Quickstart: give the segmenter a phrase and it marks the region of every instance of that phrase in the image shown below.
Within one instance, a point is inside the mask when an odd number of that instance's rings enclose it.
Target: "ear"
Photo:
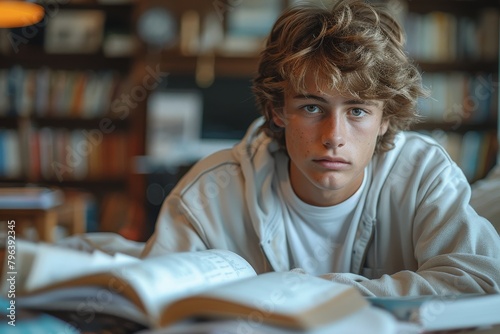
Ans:
[[[380,126],[379,132],[379,136],[383,136],[387,131],[388,129],[389,121],[387,120],[383,120]]]
[[[285,127],[285,123],[284,123],[282,115],[280,115],[274,110],[273,109],[272,116],[273,114],[272,119],[273,123],[279,127],[283,128]]]

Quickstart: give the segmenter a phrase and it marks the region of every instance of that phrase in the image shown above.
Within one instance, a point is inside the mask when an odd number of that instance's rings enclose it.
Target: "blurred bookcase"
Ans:
[[[73,192],[78,191],[90,194],[88,206],[95,220],[107,210],[104,203],[113,202],[112,198],[124,198],[129,190],[130,158],[133,154],[132,113],[122,107],[127,104],[122,97],[130,83],[130,73],[134,63],[135,47],[135,38],[133,34],[132,15],[135,3],[128,1],[111,1],[81,0],[77,1],[40,1],[45,9],[45,18],[33,26],[11,29],[0,29],[0,187],[23,185],[54,186]],[[87,230],[102,228],[94,221],[88,223]],[[127,204],[124,200],[119,212],[126,211]]]
[[[415,59],[423,74],[423,83],[431,90],[431,98],[422,100],[419,106],[423,121],[413,128],[435,137],[448,151],[453,160],[460,166],[471,183],[485,176],[497,162],[499,142],[498,132],[499,112],[499,80],[499,60],[500,0],[480,0],[472,1],[444,0],[440,1],[420,0],[418,1],[397,1],[391,2],[400,15],[407,34],[407,50],[410,56]]]

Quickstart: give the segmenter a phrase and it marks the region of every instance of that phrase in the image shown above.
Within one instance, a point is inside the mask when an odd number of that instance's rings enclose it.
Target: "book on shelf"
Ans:
[[[0,189],[0,209],[46,209],[55,207],[63,203],[64,193],[59,189],[42,187],[5,187]]]
[[[72,70],[52,69],[45,67],[37,69],[29,69],[16,65],[9,69],[0,70],[0,117],[11,117],[34,116],[38,118],[54,117],[59,118],[85,118],[90,119],[102,117],[109,114],[111,103],[119,92],[122,79],[122,75],[110,69],[102,70]]]
[[[127,172],[128,138],[126,132],[118,130],[110,133],[104,133],[100,129],[92,128],[70,129],[44,126],[30,131],[29,140],[31,144],[29,151],[26,152],[27,160],[26,166],[29,170],[30,175],[33,175],[35,180],[42,178],[48,180],[57,179],[58,181],[91,179],[96,180],[111,180],[124,177]]]
[[[409,54],[420,61],[431,62],[441,62],[470,60],[477,61],[495,61],[498,57],[498,28],[500,16],[498,8],[482,5],[478,6],[472,5],[469,12],[465,15],[461,13],[448,13],[438,10],[422,13],[415,12],[410,10],[404,18],[404,24],[407,35],[407,46]]]
[[[8,83],[9,71],[6,69],[0,69],[0,116],[4,117],[8,114],[10,107],[10,96],[8,88]]]
[[[6,179],[19,177],[21,175],[22,165],[20,143],[20,137],[18,132],[14,129],[0,129],[0,178],[6,178]]]
[[[500,326],[500,312],[498,311],[500,304],[500,294],[462,294],[464,295],[446,296],[435,296],[430,295],[426,296],[408,297],[372,297],[368,298],[372,305],[379,307],[392,313],[400,321],[404,322],[415,323],[423,332],[446,331],[480,328],[487,328]]]
[[[476,172],[478,167],[478,154],[480,153],[481,145],[483,141],[483,134],[477,131],[468,131],[462,136],[461,159],[459,165],[463,171],[468,180],[471,181],[475,179]]]
[[[112,255],[98,251],[86,252],[40,243],[35,243],[19,240],[16,246],[16,308],[49,311],[73,310],[83,317],[90,317],[96,313],[112,315],[132,320],[149,328],[161,328],[193,319],[233,319],[257,316],[266,324],[297,330],[306,330],[328,325],[345,318],[369,306],[367,301],[356,288],[304,274],[293,272],[274,272],[257,275],[249,263],[240,256],[225,250],[215,250],[174,253],[150,258],[140,259],[119,253]],[[5,257],[1,292],[6,293],[9,288],[9,268]]]
[[[440,72],[423,74],[423,85],[432,89],[432,94],[431,98],[423,99],[419,100],[419,110],[422,116],[428,121],[439,123],[443,122],[448,123],[457,128],[464,125],[471,124],[481,124],[495,120],[497,109],[497,99],[494,94],[495,90],[492,74],[484,72],[471,74],[469,73],[456,71],[451,73],[444,73]]]

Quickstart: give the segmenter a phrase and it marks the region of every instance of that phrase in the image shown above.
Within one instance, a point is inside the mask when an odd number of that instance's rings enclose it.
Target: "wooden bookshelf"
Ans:
[[[215,53],[213,62],[213,68],[215,76],[232,77],[252,77],[257,73],[258,59],[256,55],[252,56],[229,56]],[[197,71],[197,65],[199,60],[199,56],[184,56],[177,52],[164,52],[161,56],[161,66],[162,70],[174,75],[191,75]]]
[[[136,3],[132,1],[118,4],[103,4],[96,0],[59,3],[40,1],[46,9],[46,17],[44,21],[34,26],[1,31],[0,66],[0,98],[7,102],[0,105],[0,187],[30,184],[41,186],[54,186],[66,191],[80,191],[91,194],[93,202],[102,203],[115,196],[130,196],[131,159],[136,155],[133,131],[133,107],[123,112],[122,94],[129,94],[132,83],[130,76],[136,59],[135,48],[129,52],[105,47],[113,34],[127,37],[129,42],[135,43],[133,13]],[[68,13],[72,13],[78,23],[92,24],[99,43],[95,49],[86,50],[84,46],[65,49],[63,41],[61,52],[55,52],[48,48],[50,39],[56,37],[50,34],[51,25],[61,24],[60,29],[65,29],[61,20]],[[87,22],[78,17],[81,12],[88,20],[95,14],[97,22]],[[78,36],[80,27],[75,24],[69,32]],[[104,16],[104,21],[97,21]]]
[[[430,134],[442,143],[459,166],[463,167],[465,174],[471,183],[485,176],[497,162],[499,106],[498,96],[499,60],[499,32],[500,0],[465,1],[453,0],[433,1],[429,0],[415,1],[402,1],[404,10],[403,21],[407,34],[408,53],[417,63],[423,74],[424,84],[431,90],[432,98],[421,103],[420,108],[425,121],[418,124],[412,129]]]

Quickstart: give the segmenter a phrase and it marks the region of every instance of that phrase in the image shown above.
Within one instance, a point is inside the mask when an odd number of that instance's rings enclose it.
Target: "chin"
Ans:
[[[334,181],[330,178],[324,180],[322,180],[314,184],[319,190],[326,191],[335,191],[343,189],[346,185],[346,184],[345,180],[339,180],[337,177]]]

